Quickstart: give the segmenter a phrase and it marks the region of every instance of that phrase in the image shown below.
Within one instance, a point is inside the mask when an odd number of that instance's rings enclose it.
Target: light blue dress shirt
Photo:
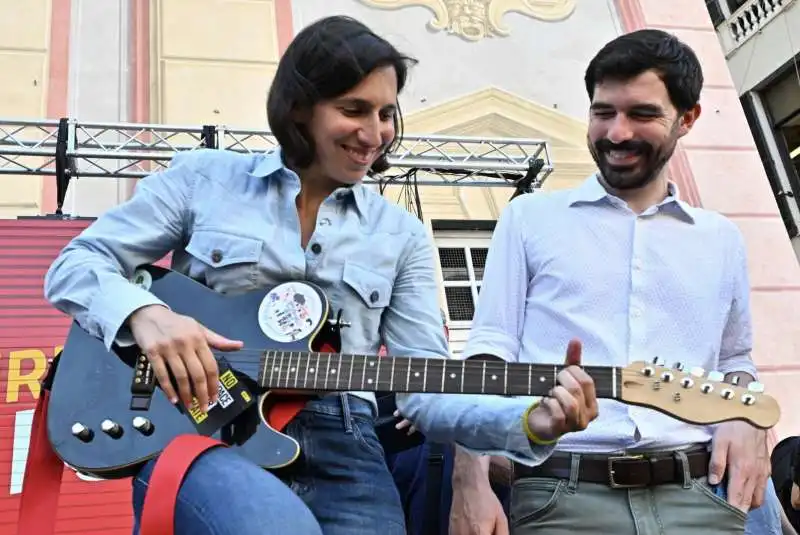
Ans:
[[[343,309],[343,318],[352,325],[342,330],[342,352],[375,355],[383,342],[391,356],[446,358],[450,357],[442,328],[433,243],[423,223],[402,207],[395,205],[363,185],[339,188],[322,203],[308,248],[303,249],[295,200],[301,188],[298,176],[283,165],[280,150],[254,156],[219,150],[201,150],[176,154],[169,168],[141,180],[130,200],[111,209],[67,245],[50,268],[45,279],[45,296],[55,307],[75,318],[86,331],[103,339],[109,349],[114,341],[130,341],[125,321],[132,312],[147,305],[162,304],[154,295],[128,282],[137,266],[157,261],[173,250],[172,267],[222,293],[240,293],[292,280],[309,280],[321,287],[331,301],[333,310]],[[436,414],[433,424],[478,450],[496,451],[507,447],[507,437],[513,427],[522,450],[533,456],[520,427],[522,404],[515,413],[497,416],[494,405],[484,403],[479,411],[456,399],[453,414]],[[374,402],[373,393],[353,392],[358,396]],[[415,398],[418,407],[431,401],[424,396]]]
[[[694,367],[723,372],[746,372],[756,377],[756,370],[750,356],[752,342],[748,276],[744,242],[738,227],[719,214],[683,203],[673,183],[668,198],[637,215],[622,200],[607,193],[594,175],[576,189],[520,196],[506,208],[496,227],[488,256],[479,302],[464,357],[488,352],[511,362],[562,364],[569,339],[576,337],[583,342],[583,364],[623,367],[634,361],[659,358],[668,365],[681,362],[687,370]],[[713,427],[689,425],[653,410],[604,399],[599,401],[599,417],[583,432],[564,435],[555,449],[563,451],[606,453],[628,450],[671,449],[711,441]]]

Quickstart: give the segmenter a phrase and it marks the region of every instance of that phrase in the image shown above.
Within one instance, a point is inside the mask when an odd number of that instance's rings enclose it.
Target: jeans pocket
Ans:
[[[510,515],[510,525],[515,528],[540,520],[555,509],[567,483],[564,479],[536,478],[522,478],[512,485],[512,495]]]
[[[377,436],[373,419],[358,415],[352,414],[350,423],[352,430],[352,434],[354,439],[357,443],[366,453],[379,457],[383,459],[385,455],[384,449]]]
[[[747,519],[747,513],[732,505],[726,500],[720,496],[719,497],[708,484],[706,479],[704,478],[692,481],[693,488],[698,491],[718,508],[723,511],[736,516],[743,524]]]

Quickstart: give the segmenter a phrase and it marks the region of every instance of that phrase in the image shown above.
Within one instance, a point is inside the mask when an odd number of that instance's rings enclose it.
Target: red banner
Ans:
[[[66,243],[88,225],[88,221],[29,220],[0,220],[0,535],[39,535],[17,532],[18,508],[29,444],[33,409],[40,392],[39,382],[46,370],[47,361],[64,341],[70,322],[69,318],[58,312],[44,300],[42,287],[46,270]],[[58,508],[56,530],[58,535],[77,534],[129,535],[132,529],[130,480],[98,481],[80,477],[72,470],[65,467]]]

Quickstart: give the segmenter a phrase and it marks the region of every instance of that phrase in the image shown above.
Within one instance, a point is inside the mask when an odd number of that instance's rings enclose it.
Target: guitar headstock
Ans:
[[[758,428],[765,429],[773,427],[780,419],[780,409],[776,399],[764,394],[764,387],[760,382],[742,386],[723,382],[724,375],[716,371],[706,372],[701,367],[684,370],[679,367],[672,368],[657,364],[640,361],[630,364],[621,370],[621,384],[619,388],[619,399],[626,403],[654,409],[690,424],[709,425],[734,420],[743,420]]]

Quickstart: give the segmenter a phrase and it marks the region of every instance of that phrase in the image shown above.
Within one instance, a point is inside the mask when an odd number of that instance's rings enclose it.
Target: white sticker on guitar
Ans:
[[[280,343],[287,343],[302,339],[313,333],[322,320],[323,310],[323,305],[320,297],[314,289],[301,282],[289,282],[280,285],[272,289],[261,302],[258,314],[258,322],[261,329],[268,337]]]
[[[149,290],[152,285],[152,275],[148,271],[143,269],[140,269],[136,271],[130,281],[135,285],[145,290]]]

